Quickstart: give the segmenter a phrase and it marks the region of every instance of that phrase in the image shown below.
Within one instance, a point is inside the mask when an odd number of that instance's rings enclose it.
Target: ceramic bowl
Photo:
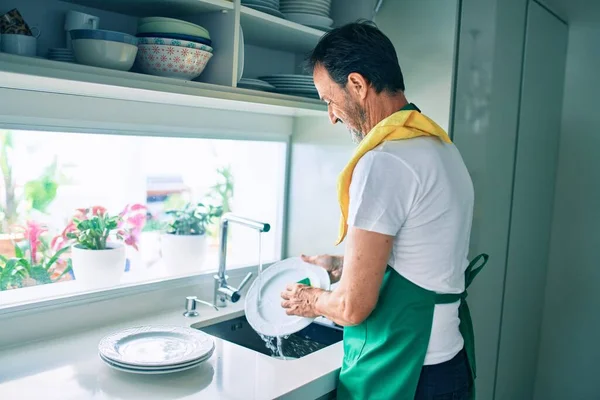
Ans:
[[[137,46],[130,44],[113,41],[92,39],[78,39],[72,41],[72,44],[75,57],[78,63],[98,67],[126,71],[130,70],[135,61],[138,50]]]
[[[138,45],[138,40],[135,36],[120,32],[114,31],[103,30],[95,29],[74,29],[69,32],[72,40],[85,39],[94,39],[99,40],[112,41],[120,43],[124,43],[132,45]]]
[[[137,39],[139,44],[169,45],[173,46],[184,47],[206,51],[212,53],[213,51],[213,47],[207,45],[195,42],[183,40],[166,38],[158,37],[142,37]]]
[[[164,33],[174,33],[202,37],[210,40],[209,32],[203,27],[189,22],[176,19],[161,17],[148,17],[146,18],[140,18],[138,22],[138,33],[147,33],[151,32]]]
[[[137,59],[137,63],[141,71],[148,74],[153,75],[187,80],[191,80],[197,77],[202,73],[213,54],[202,50],[183,47],[164,45],[147,45],[139,45],[139,49]]]

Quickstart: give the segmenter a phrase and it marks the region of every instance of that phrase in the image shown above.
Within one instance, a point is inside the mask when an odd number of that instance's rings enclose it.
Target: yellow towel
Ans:
[[[341,211],[341,217],[339,231],[339,236],[336,245],[341,243],[345,238],[347,231],[347,222],[349,203],[349,190],[353,172],[355,167],[362,156],[366,153],[385,141],[407,139],[423,136],[435,136],[447,143],[452,143],[447,133],[432,120],[419,112],[414,110],[407,111],[398,111],[380,122],[370,131],[360,143],[356,149],[351,159],[338,177],[337,187],[338,199]]]

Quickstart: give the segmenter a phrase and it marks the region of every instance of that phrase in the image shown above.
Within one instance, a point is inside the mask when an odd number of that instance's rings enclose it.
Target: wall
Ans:
[[[600,41],[600,28],[573,24],[570,28],[565,82],[562,126],[550,255],[535,398],[541,400],[578,400],[597,399],[600,391],[598,380],[598,361],[600,357],[600,348],[597,343],[600,336],[600,315],[598,311],[600,274],[598,259],[600,208],[600,166],[598,159],[600,115],[597,109],[597,95],[600,91],[600,81],[597,76],[600,69],[600,53],[597,46]]]

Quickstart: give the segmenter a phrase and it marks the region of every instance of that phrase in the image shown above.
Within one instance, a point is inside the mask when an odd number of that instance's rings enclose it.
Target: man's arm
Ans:
[[[393,243],[393,236],[386,235],[357,228],[349,227],[343,268],[339,285],[332,291],[327,291],[302,285],[293,284],[281,295],[284,299],[282,305],[290,315],[298,315],[310,317],[323,316],[342,326],[350,326],[362,323],[370,314],[376,305],[381,285]]]

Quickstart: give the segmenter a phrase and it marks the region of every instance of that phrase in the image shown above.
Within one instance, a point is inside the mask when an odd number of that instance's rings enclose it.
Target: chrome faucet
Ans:
[[[268,232],[270,229],[270,224],[256,221],[235,215],[231,213],[225,213],[221,219],[221,234],[219,258],[219,267],[218,274],[214,276],[215,281],[214,290],[214,295],[213,304],[219,307],[225,307],[228,300],[235,304],[241,297],[240,293],[244,286],[248,283],[252,276],[251,272],[246,275],[238,289],[227,284],[226,264],[228,229],[229,223],[237,223],[258,231],[259,232]]]

